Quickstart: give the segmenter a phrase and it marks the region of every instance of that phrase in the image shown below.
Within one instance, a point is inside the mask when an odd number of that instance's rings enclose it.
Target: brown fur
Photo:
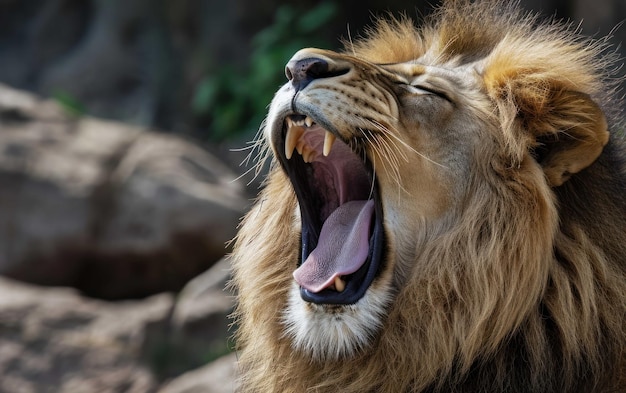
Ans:
[[[410,20],[380,20],[364,40],[346,43],[346,53],[327,55],[356,64],[388,64],[420,59],[425,63],[451,67],[479,62],[480,90],[457,90],[466,115],[475,121],[477,142],[471,153],[473,164],[458,171],[468,176],[441,180],[443,184],[461,182],[467,185],[454,212],[446,212],[454,224],[434,237],[422,233],[409,252],[395,235],[403,230],[387,227],[390,253],[387,274],[393,277],[395,294],[382,328],[370,346],[347,358],[319,361],[293,348],[282,319],[300,249],[299,220],[294,215],[299,204],[283,171],[275,162],[259,199],[242,224],[233,255],[233,287],[239,292],[236,317],[242,392],[626,392],[626,174],[622,136],[605,114],[612,104],[614,88],[609,76],[614,60],[602,42],[586,40],[559,23],[542,23],[500,2],[447,1],[423,27],[415,28]],[[432,180],[426,171],[416,177],[410,173],[415,165],[427,165],[410,155],[407,163],[396,160],[399,175],[380,178],[383,198],[403,198],[404,214],[417,220],[422,219],[410,195],[389,188],[421,181],[439,188],[434,166]],[[423,148],[408,135],[399,125],[395,130],[413,149]],[[453,204],[446,198],[435,198],[440,204],[431,211],[444,211]],[[435,158],[446,145],[433,144],[426,149]],[[411,255],[410,264],[400,255]]]

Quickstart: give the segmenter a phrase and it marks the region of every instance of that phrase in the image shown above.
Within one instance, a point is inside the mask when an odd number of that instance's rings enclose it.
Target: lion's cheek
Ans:
[[[384,270],[390,270],[393,276],[394,286],[400,286],[406,280],[410,271],[415,268],[415,263],[419,249],[450,228],[451,217],[456,210],[449,196],[452,192],[441,181],[439,185],[432,185],[426,189],[433,195],[422,195],[425,191],[412,190],[412,194],[407,197],[406,191],[397,191],[395,196],[391,194],[383,196],[384,226],[385,230],[386,252]],[[400,199],[397,193],[404,193]]]

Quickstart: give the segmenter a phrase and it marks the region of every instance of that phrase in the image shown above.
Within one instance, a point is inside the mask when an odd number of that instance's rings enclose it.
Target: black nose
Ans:
[[[286,66],[285,71],[286,76],[297,91],[304,89],[312,80],[329,76],[329,65],[327,61],[317,58],[307,58],[303,59],[290,61]]]

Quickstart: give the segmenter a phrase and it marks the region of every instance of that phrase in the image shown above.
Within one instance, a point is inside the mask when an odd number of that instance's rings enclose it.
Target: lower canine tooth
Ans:
[[[345,283],[339,276],[335,277],[334,284],[336,291],[341,292],[343,292],[345,288]]]

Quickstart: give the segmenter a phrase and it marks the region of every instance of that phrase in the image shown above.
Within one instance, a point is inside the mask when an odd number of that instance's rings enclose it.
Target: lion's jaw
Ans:
[[[471,144],[461,144],[447,157],[437,156],[440,133],[452,110],[444,79],[428,74],[424,66],[413,63],[384,68],[333,52],[307,49],[297,53],[290,62],[292,68],[312,66],[302,63],[314,59],[321,59],[329,65],[326,76],[315,75],[308,81],[303,82],[287,72],[291,80],[279,90],[270,107],[265,135],[277,157],[293,183],[300,202],[300,211],[294,212],[295,220],[301,229],[310,199],[327,198],[322,191],[310,197],[300,188],[313,188],[320,184],[301,186],[302,177],[318,178],[320,170],[307,172],[303,169],[317,165],[327,172],[342,172],[324,161],[336,160],[333,155],[358,155],[362,168],[337,176],[368,177],[367,180],[348,182],[345,188],[363,188],[366,192],[345,199],[375,200],[369,232],[369,257],[359,267],[366,279],[351,279],[352,271],[346,276],[350,299],[344,302],[337,287],[346,281],[328,285],[329,279],[314,281],[321,291],[312,295],[297,280],[292,281],[283,318],[286,333],[294,348],[318,360],[338,359],[352,356],[373,343],[397,293],[413,268],[419,247],[442,231],[451,212],[452,196],[462,194],[463,184],[452,182],[451,165],[467,166],[458,163],[470,159]],[[326,133],[332,133],[336,140],[329,151],[323,152]],[[313,251],[305,248],[299,261],[293,261],[294,272]],[[347,221],[357,221],[366,209],[364,202],[359,201],[361,214],[347,214]],[[384,228],[384,238],[376,240],[376,227],[380,223]],[[359,280],[365,281],[355,291],[348,286]],[[307,248],[310,241],[302,230],[302,245]],[[343,210],[334,205],[329,208],[323,202],[320,209]],[[411,78],[420,78],[419,87],[413,87]],[[308,266],[320,270],[328,269],[311,262]],[[301,273],[300,281],[306,281],[311,273]],[[364,232],[362,228],[353,230],[348,237]],[[326,212],[320,221],[330,221]],[[406,203],[407,197],[414,201],[410,207]],[[409,215],[405,214],[407,209],[417,210]],[[463,173],[454,173],[455,178],[462,177]],[[351,246],[352,240],[341,239]],[[372,260],[377,251],[379,260]],[[350,169],[357,164],[346,164]],[[455,144],[448,139],[444,143]]]

